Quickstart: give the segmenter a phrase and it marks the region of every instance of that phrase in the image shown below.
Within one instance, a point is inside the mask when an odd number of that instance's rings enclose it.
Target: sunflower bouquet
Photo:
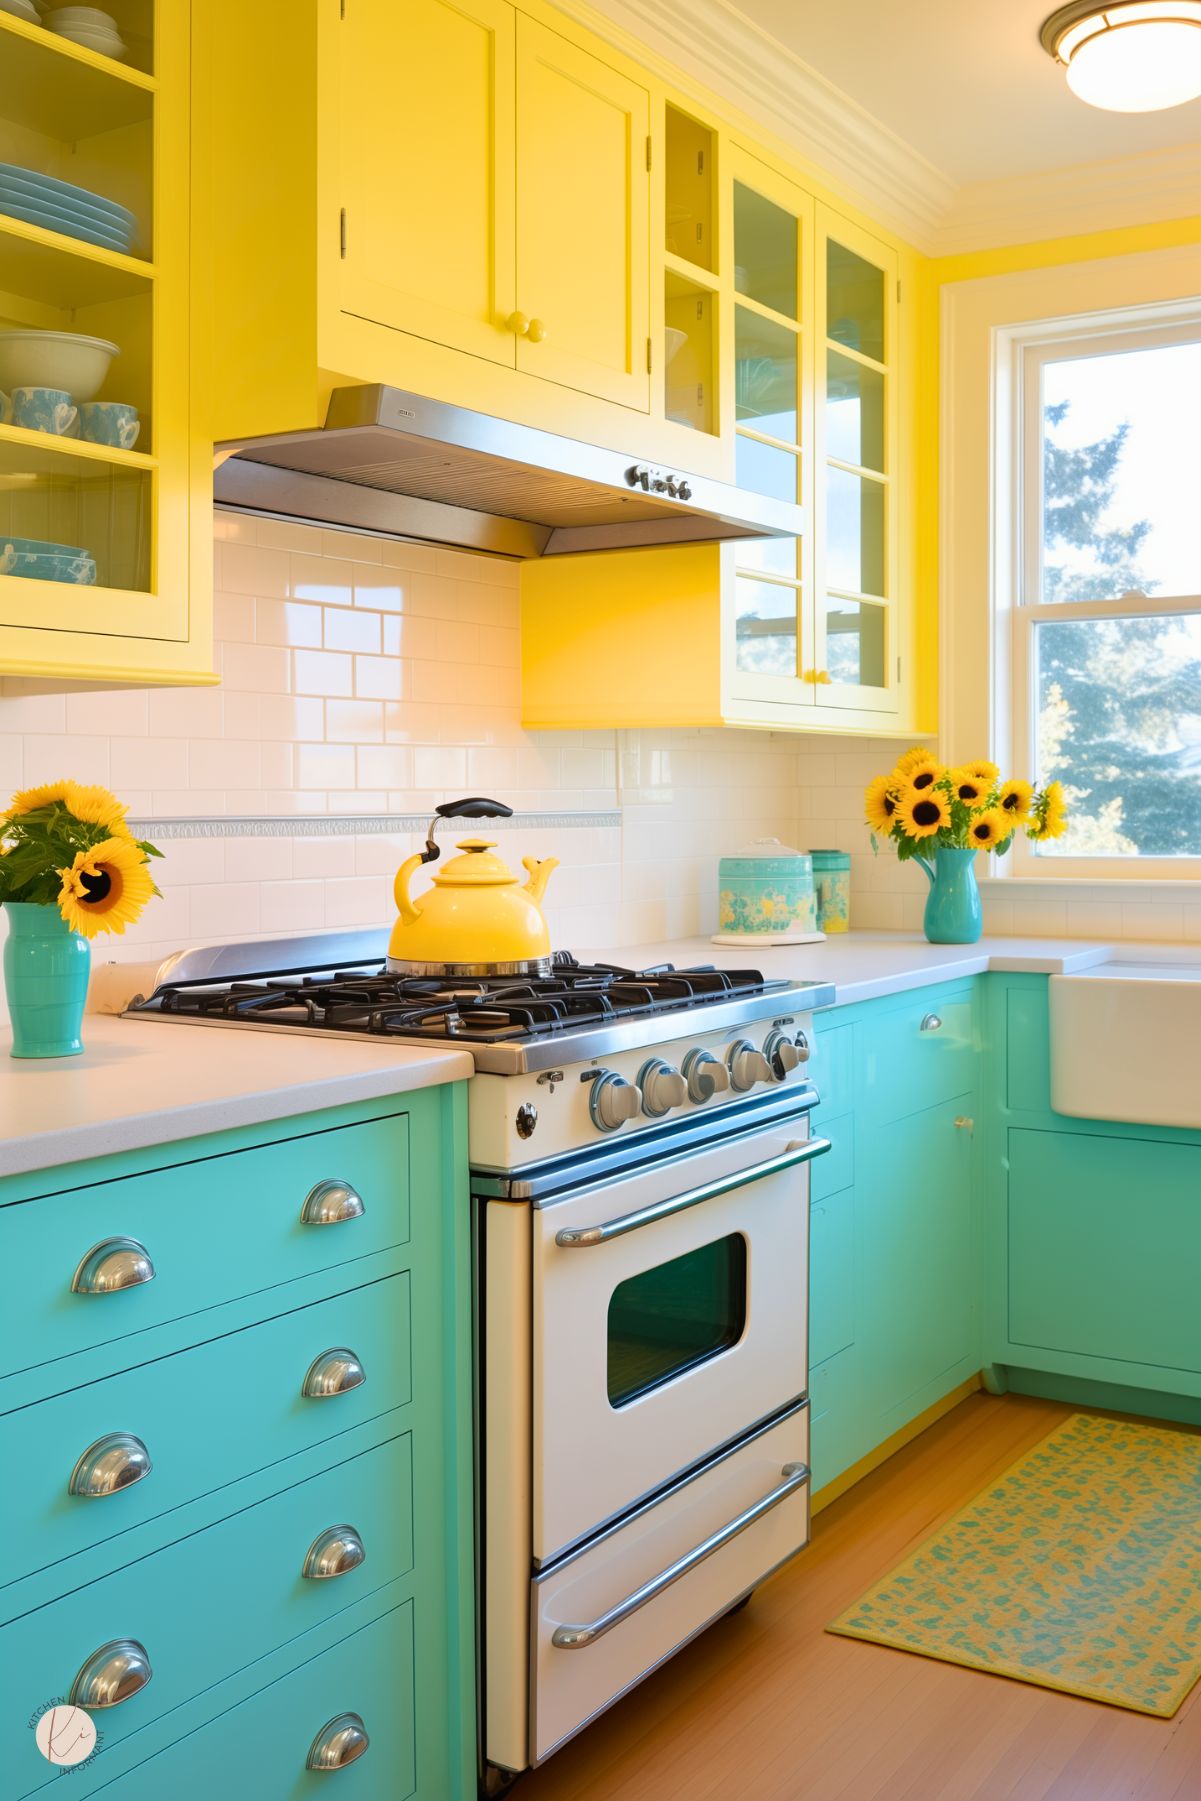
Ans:
[[[106,788],[65,781],[16,792],[6,813],[0,816],[0,902],[55,906],[69,929],[90,938],[101,932],[121,933],[139,917],[148,900],[159,893],[148,871],[148,859],[162,855],[152,844],[134,838],[126,823],[126,810]]]
[[[1066,831],[1067,806],[1061,784],[1054,780],[1040,790],[1020,779],[1002,780],[997,765],[984,759],[956,767],[946,767],[922,748],[907,750],[891,773],[874,778],[865,791],[865,816],[876,848],[877,834],[893,843],[899,859],[921,858],[934,849],[982,850],[998,856],[1006,854],[1018,829],[1037,842],[1058,838]]]

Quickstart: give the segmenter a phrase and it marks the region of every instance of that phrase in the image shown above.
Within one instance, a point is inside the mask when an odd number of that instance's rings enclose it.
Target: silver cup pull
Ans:
[[[311,1771],[326,1772],[339,1770],[354,1762],[367,1751],[370,1742],[363,1720],[357,1713],[347,1712],[335,1717],[326,1723],[313,1740],[306,1762],[306,1768]]]
[[[347,1392],[363,1384],[366,1379],[362,1365],[354,1352],[344,1347],[334,1347],[315,1358],[305,1376],[302,1386],[302,1395],[307,1398],[326,1398]]]
[[[306,1553],[302,1569],[303,1577],[314,1580],[327,1580],[349,1573],[365,1561],[365,1551],[360,1534],[354,1527],[344,1524],[327,1528],[316,1537]]]
[[[68,1490],[71,1495],[89,1498],[103,1498],[139,1482],[151,1473],[153,1467],[146,1445],[133,1434],[119,1432],[106,1435],[93,1443],[81,1454],[70,1477]]]
[[[72,1293],[102,1295],[145,1284],[155,1279],[156,1271],[149,1254],[140,1242],[130,1237],[119,1236],[100,1241],[88,1251],[77,1267],[71,1283]]]
[[[70,1703],[91,1710],[115,1706],[131,1698],[151,1681],[153,1673],[147,1651],[137,1640],[118,1639],[101,1646],[85,1662],[74,1679],[69,1696]]]
[[[923,1016],[919,1029],[922,1033],[940,1030],[943,1024],[942,1018],[933,1011]]]
[[[308,1225],[326,1225],[362,1218],[366,1210],[361,1196],[351,1183],[336,1179],[327,1179],[316,1184],[307,1195],[300,1213],[301,1223]]]

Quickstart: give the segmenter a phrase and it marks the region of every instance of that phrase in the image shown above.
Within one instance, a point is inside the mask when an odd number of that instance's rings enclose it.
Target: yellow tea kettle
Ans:
[[[558,859],[522,858],[530,879],[522,887],[486,838],[467,838],[456,846],[465,854],[450,861],[433,879],[433,885],[417,902],[410,896],[410,880],[422,864],[436,862],[441,854],[433,836],[440,819],[512,817],[512,809],[495,801],[478,797],[438,806],[427,835],[426,848],[405,860],[397,873],[393,892],[400,915],[391,933],[387,963],[390,972],[418,975],[487,977],[548,974],[551,967],[550,935],[539,904]]]

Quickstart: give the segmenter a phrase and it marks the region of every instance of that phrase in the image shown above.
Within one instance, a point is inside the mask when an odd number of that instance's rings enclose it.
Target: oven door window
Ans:
[[[742,1233],[734,1233],[629,1278],[613,1290],[608,1313],[607,1382],[609,1402],[614,1409],[621,1408],[691,1368],[706,1362],[737,1343],[744,1333],[747,1315],[747,1243]]]

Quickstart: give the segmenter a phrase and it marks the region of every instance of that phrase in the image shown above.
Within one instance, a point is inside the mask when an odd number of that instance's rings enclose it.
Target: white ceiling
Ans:
[[[842,91],[956,184],[999,180],[1106,159],[1121,158],[1201,143],[1201,99],[1160,114],[1109,115],[1086,105],[1069,92],[1062,74],[1037,41],[1039,26],[1056,5],[1050,0],[849,0],[738,0],[737,10]]]

